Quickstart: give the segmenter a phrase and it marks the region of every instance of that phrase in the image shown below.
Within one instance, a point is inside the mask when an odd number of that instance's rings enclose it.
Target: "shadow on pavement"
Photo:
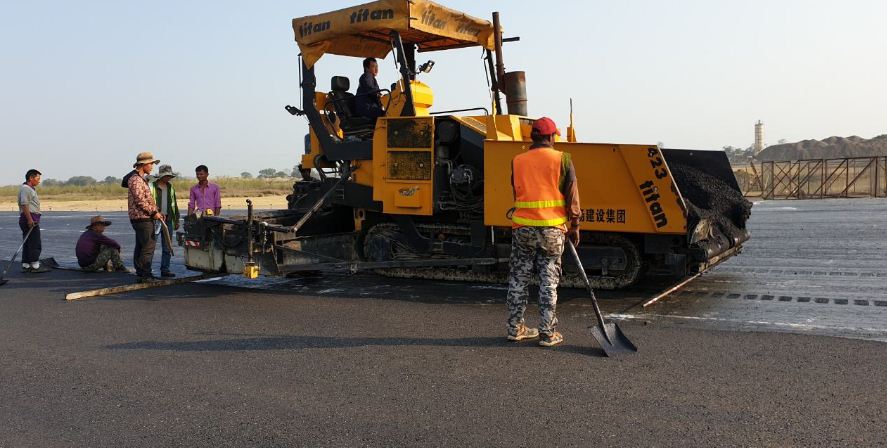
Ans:
[[[265,278],[258,280],[246,280],[234,275],[211,280],[146,289],[91,298],[85,301],[145,301],[150,302],[201,299],[237,299],[241,294],[289,299],[305,298],[374,299],[443,305],[462,304],[504,304],[508,287],[496,284],[479,284],[450,281],[417,281],[409,279],[388,278],[370,274],[351,275],[329,275],[291,279],[277,278]],[[48,298],[63,301],[66,294],[76,292],[135,283],[135,275],[120,273],[88,273],[77,270],[66,269],[38,275],[11,273],[10,282],[0,288],[0,299],[18,297]],[[652,291],[650,284],[618,291],[598,291],[606,312],[634,307]],[[559,304],[566,306],[574,305],[584,306],[590,303],[584,289],[559,289]],[[531,286],[530,303],[535,305],[538,295],[537,288]],[[195,271],[176,278],[199,275]]]
[[[420,346],[497,348],[508,347],[532,349],[543,349],[536,346],[536,340],[519,343],[510,343],[499,337],[453,338],[389,338],[301,336],[274,336],[268,337],[222,339],[199,341],[143,341],[109,345],[103,348],[113,350],[147,350],[170,351],[242,351],[275,350],[326,349],[348,348],[372,346]],[[562,345],[557,347],[544,349],[561,352],[603,357],[603,351],[596,347],[569,345]]]

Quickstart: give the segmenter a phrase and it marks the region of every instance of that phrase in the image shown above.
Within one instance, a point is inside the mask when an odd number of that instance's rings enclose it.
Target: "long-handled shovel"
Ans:
[[[24,238],[22,243],[15,252],[6,267],[0,275],[0,286],[5,285],[9,280],[4,278],[9,269],[27,241],[34,227],[31,227],[28,231]]]
[[[606,356],[637,352],[635,345],[626,337],[617,324],[605,321],[592,288],[573,243],[568,240],[566,244],[573,260],[578,268],[590,296],[597,319],[597,325],[593,325],[591,328],[592,335],[597,341],[603,350]]]

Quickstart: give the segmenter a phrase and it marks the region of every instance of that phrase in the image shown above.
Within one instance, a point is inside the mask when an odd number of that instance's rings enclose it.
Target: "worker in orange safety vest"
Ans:
[[[556,315],[557,289],[561,274],[561,261],[566,235],[576,245],[579,241],[579,217],[581,212],[575,170],[569,154],[553,149],[554,136],[560,134],[553,120],[544,116],[534,122],[531,133],[532,143],[529,150],[516,156],[512,162],[512,183],[515,203],[512,218],[512,239],[507,304],[509,315],[507,323],[507,340],[518,341],[540,338],[539,345],[548,347],[563,343],[563,337],[556,329],[558,323]],[[540,322],[538,330],[526,326],[523,318],[528,300],[528,287],[534,275],[538,275]]]

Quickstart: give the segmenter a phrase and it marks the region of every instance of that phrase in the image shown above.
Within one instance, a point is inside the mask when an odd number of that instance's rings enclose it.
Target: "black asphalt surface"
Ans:
[[[702,328],[708,328],[790,332],[870,339],[887,342],[887,200],[882,198],[785,201],[766,201],[755,204],[749,224],[752,236],[740,255],[731,259],[659,304],[642,310],[635,306],[624,314],[625,318],[679,321]]]
[[[605,310],[623,319],[618,323],[640,349],[638,355],[604,359],[586,329],[593,319],[580,290],[563,291],[559,315],[566,343],[552,350],[504,341],[504,289],[500,286],[388,279],[367,275],[247,282],[235,279],[149,290],[81,302],[64,302],[66,292],[131,282],[124,274],[87,274],[65,271],[26,276],[13,269],[10,281],[0,291],[0,447],[120,446],[887,446],[887,344],[883,343],[885,283],[883,219],[887,201],[776,201],[757,204],[752,216],[753,239],[743,253],[660,304],[641,310],[639,303],[663,285],[645,285],[627,292],[602,292]],[[69,264],[71,250],[81,214],[47,216],[43,224],[45,253]],[[0,250],[11,253],[16,245],[12,214],[0,214]],[[128,227],[118,226],[125,247]]]

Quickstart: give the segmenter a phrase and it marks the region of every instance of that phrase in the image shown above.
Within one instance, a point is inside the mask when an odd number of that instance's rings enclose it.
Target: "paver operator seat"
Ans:
[[[328,94],[327,99],[327,112],[330,113],[329,106],[332,103],[332,109],[339,118],[339,125],[345,137],[353,136],[360,138],[364,138],[372,135],[375,124],[375,120],[371,118],[361,116],[357,114],[355,100],[355,95],[349,92],[350,85],[350,81],[347,77],[341,76],[333,76],[331,79],[331,90]]]

